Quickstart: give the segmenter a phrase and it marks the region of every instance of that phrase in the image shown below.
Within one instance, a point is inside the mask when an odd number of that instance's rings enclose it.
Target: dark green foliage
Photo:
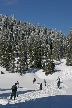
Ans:
[[[45,62],[42,67],[45,72],[45,75],[52,74],[54,72],[55,66],[54,61],[50,60],[49,60]]]

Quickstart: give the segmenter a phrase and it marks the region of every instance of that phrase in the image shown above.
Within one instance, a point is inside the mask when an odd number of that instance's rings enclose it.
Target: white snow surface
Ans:
[[[51,75],[46,76],[42,69],[29,69],[27,73],[24,75],[20,76],[20,74],[18,73],[9,73],[4,69],[6,68],[0,67],[0,71],[2,71],[6,74],[0,74],[0,108],[18,108],[72,108],[72,66],[66,66],[66,61],[67,60],[63,59],[60,61],[54,61],[55,63],[55,72]],[[14,98],[12,100],[8,100],[10,99],[11,92],[11,88],[14,83],[16,82],[19,81],[19,87],[17,91],[18,95],[18,98],[17,96],[15,101]],[[61,83],[60,88],[57,88],[57,78],[60,77],[61,81]],[[43,88],[41,91],[39,88],[41,82],[43,84]],[[36,78],[36,81],[33,85],[33,78]],[[47,83],[46,87],[44,83],[44,78],[45,79]]]

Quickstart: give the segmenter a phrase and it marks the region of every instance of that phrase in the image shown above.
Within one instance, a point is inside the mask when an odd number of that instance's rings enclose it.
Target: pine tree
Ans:
[[[44,62],[42,66],[42,67],[45,73],[45,75],[52,74],[53,73],[55,68],[55,64],[53,60],[49,59],[51,60],[46,60],[45,64]]]

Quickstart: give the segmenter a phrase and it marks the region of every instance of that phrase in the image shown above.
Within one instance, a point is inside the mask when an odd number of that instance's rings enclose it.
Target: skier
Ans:
[[[19,81],[17,81],[17,88],[19,88]]]
[[[33,80],[33,84],[36,80],[36,79],[35,77]]]
[[[42,90],[42,82],[40,85],[40,90]]]
[[[46,85],[46,80],[44,79],[45,87]]]
[[[58,76],[58,80],[57,78],[58,82],[57,83],[58,89],[60,86],[60,78]]]
[[[16,85],[13,85],[11,89],[12,89],[12,91],[10,99],[12,99],[13,95],[14,96],[14,100],[15,100],[17,92],[17,85],[16,87],[17,83],[14,84]]]

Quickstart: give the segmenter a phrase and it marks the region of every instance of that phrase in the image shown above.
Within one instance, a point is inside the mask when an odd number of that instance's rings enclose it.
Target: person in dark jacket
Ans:
[[[40,90],[42,90],[42,82],[40,85]]]
[[[13,85],[11,89],[12,89],[12,91],[10,99],[12,99],[13,95],[14,96],[14,100],[15,100],[17,92],[17,85],[16,87],[17,83],[14,84],[16,85]]]
[[[35,77],[33,80],[33,84],[36,80],[36,79]]]
[[[58,80],[57,78],[58,82],[57,83],[58,89],[60,86],[60,78],[58,76]]]

